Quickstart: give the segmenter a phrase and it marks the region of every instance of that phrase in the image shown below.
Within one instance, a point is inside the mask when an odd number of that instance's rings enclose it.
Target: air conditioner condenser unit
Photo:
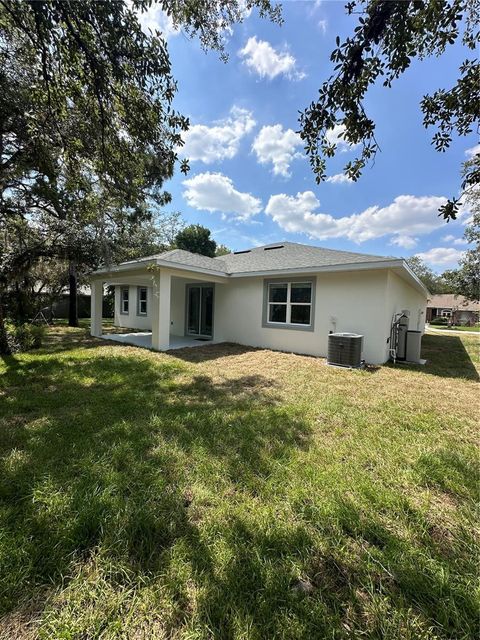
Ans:
[[[353,333],[341,332],[329,334],[328,341],[328,347],[327,364],[338,366],[353,368],[360,368],[364,363],[362,359],[363,343],[363,335]]]

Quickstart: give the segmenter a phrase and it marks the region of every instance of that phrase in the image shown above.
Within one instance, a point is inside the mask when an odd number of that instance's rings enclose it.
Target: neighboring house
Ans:
[[[190,340],[208,339],[217,342],[229,341],[245,345],[326,357],[329,331],[354,332],[365,335],[363,356],[369,363],[383,363],[389,358],[389,339],[393,315],[403,310],[410,311],[410,329],[423,331],[428,291],[403,260],[282,242],[211,258],[180,250],[175,250],[99,270],[92,274],[92,336],[102,336],[101,315],[102,293],[104,284],[115,286],[115,325],[152,332],[150,346],[156,350],[167,350],[178,343],[175,336],[188,336]]]
[[[450,324],[463,325],[472,325],[479,321],[480,303],[471,301],[462,296],[453,294],[439,294],[430,297],[427,304],[426,321],[429,322],[438,318],[445,318]]]

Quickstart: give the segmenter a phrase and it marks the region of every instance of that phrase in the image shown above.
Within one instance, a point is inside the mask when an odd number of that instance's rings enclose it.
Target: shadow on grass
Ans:
[[[453,336],[425,334],[422,339],[422,349],[421,354],[427,361],[426,366],[403,364],[398,363],[397,365],[389,364],[388,366],[395,367],[442,377],[453,378],[462,378],[479,382],[480,378],[479,374],[471,355],[460,337]],[[471,343],[472,349],[472,354],[478,355],[479,347],[479,343],[474,336],[474,342]]]
[[[439,449],[433,452],[425,453],[417,460],[416,468],[421,480],[425,485],[437,488],[447,494],[468,499],[477,502],[480,498],[480,476],[478,466],[468,459],[458,450]]]
[[[474,565],[469,555],[475,543],[473,532],[464,532],[465,538],[459,539],[446,527],[430,523],[426,514],[414,508],[402,497],[375,495],[376,489],[360,493],[358,502],[344,496],[340,496],[331,517],[329,539],[336,540],[340,531],[351,542],[343,543],[343,551],[350,546],[350,553],[339,553],[339,549],[332,545],[323,552],[320,563],[313,564],[311,568],[312,579],[319,589],[327,592],[326,596],[350,601],[350,624],[356,625],[366,615],[371,615],[373,624],[368,637],[423,637],[420,625],[415,628],[415,618],[427,628],[435,631],[432,637],[475,637],[479,629],[477,600],[468,582],[451,579],[458,572],[472,573]],[[396,521],[416,532],[413,540],[391,525]],[[376,620],[373,614],[375,600],[378,607],[382,600],[386,607]],[[408,613],[404,620],[397,616],[402,611]],[[389,512],[388,526],[384,516]],[[386,496],[389,502],[387,507],[385,503]]]
[[[209,551],[201,541],[197,525],[189,512],[190,472],[218,485],[218,491],[254,494],[273,469],[295,449],[308,446],[310,430],[299,414],[278,402],[271,381],[256,374],[216,384],[204,376],[180,378],[187,366],[175,359],[151,361],[132,357],[79,357],[68,350],[59,357],[55,352],[48,358],[26,360],[19,364],[13,357],[2,381],[5,401],[0,408],[0,471],[1,575],[0,610],[6,613],[17,605],[19,599],[33,598],[41,585],[60,586],[75,562],[87,558],[99,548],[107,549],[113,563],[119,563],[133,573],[149,575],[165,571],[172,546],[181,539],[191,548],[200,572],[208,570]],[[191,466],[205,467],[204,475]]]
[[[167,595],[162,632],[172,636],[195,618],[197,636],[228,640],[246,633],[259,638],[433,638],[474,637],[476,614],[472,593],[455,575],[471,560],[470,544],[454,540],[441,530],[433,530],[424,515],[397,496],[390,503],[364,489],[362,505],[342,494],[312,495],[302,507],[283,505],[294,513],[284,517],[280,498],[268,512],[269,497],[262,494],[271,477],[300,449],[309,447],[313,435],[304,417],[282,400],[273,380],[256,373],[215,383],[176,358],[139,359],[119,350],[118,355],[76,354],[69,342],[63,354],[53,351],[49,358],[15,360],[2,377],[0,413],[0,614],[15,610],[20,601],[37,601],[45,586],[72,591],[57,604],[49,637],[97,637],[82,618],[90,608],[98,613],[100,629],[111,616],[126,626],[124,604],[101,607],[111,592],[148,586]],[[472,499],[475,481],[471,466],[460,453],[440,451],[418,460],[415,469],[422,484]],[[84,574],[76,583],[77,566],[87,567],[93,558],[106,568],[93,588]],[[401,520],[415,529],[418,540],[410,542],[390,525]],[[237,345],[221,345],[217,358],[247,352]],[[305,594],[295,587],[299,572],[313,587]],[[259,502],[266,522],[249,517]],[[188,356],[201,358],[202,347],[189,350]],[[73,632],[62,613],[70,610]],[[195,591],[195,612],[191,611],[193,587]],[[139,637],[157,637],[151,630]],[[98,341],[87,340],[87,346],[98,346]],[[322,513],[322,500],[330,501]],[[125,637],[136,637],[128,628]]]

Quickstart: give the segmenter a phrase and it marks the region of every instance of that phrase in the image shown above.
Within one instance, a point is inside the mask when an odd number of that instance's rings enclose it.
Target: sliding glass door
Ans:
[[[187,314],[186,331],[187,335],[191,335],[210,338],[213,336],[213,286],[204,284],[189,284],[187,287]]]

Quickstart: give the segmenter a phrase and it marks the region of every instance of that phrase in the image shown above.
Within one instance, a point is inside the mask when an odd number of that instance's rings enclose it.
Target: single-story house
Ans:
[[[200,345],[199,341],[230,342],[315,356],[326,356],[329,332],[353,332],[364,335],[363,358],[369,363],[385,363],[389,357],[389,340],[393,315],[404,310],[409,310],[409,329],[423,331],[428,290],[402,259],[341,251],[287,242],[281,242],[211,258],[181,250],[173,250],[95,271],[91,277],[92,302],[91,331],[93,336],[102,336],[102,295],[104,285],[115,286],[115,325],[142,332],[144,345],[161,351],[188,345]]]
[[[480,307],[480,303],[469,300],[463,296],[452,294],[437,294],[429,297],[427,304],[426,317],[427,323],[438,318],[445,318],[449,324],[462,325],[472,325],[479,321]]]

